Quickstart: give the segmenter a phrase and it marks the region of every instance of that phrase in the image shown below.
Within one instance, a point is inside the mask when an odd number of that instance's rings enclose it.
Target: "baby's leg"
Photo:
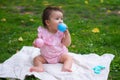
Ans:
[[[62,71],[67,72],[65,71],[69,72],[72,72],[71,68],[72,66],[72,61],[73,63],[72,57],[67,54],[63,54],[61,57],[60,62],[64,63],[63,64],[63,66]]]
[[[43,70],[44,72],[43,63],[46,63],[46,61],[43,57],[39,55],[40,56],[35,57],[33,62],[34,66],[30,68],[30,72],[43,72]]]

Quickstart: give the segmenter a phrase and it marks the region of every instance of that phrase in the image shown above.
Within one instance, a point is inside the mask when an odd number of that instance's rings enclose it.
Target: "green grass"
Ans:
[[[115,57],[111,64],[110,69],[109,79],[107,80],[119,80],[120,78],[120,63],[119,65],[120,57],[120,4],[119,6],[120,0],[104,0],[103,1],[103,3],[99,2],[103,0],[100,0],[88,0],[88,4],[85,4],[85,0],[72,0],[74,1],[68,0],[11,0],[0,0],[0,60],[1,64],[3,62],[11,56],[16,53],[16,51],[21,49],[24,46],[32,46],[32,43],[37,34],[37,26],[42,25],[41,21],[41,17],[42,11],[47,5],[50,5],[61,6],[64,11],[65,15],[64,16],[64,21],[69,27],[70,32],[72,37],[72,43],[70,47],[69,46],[69,51],[74,52],[80,54],[84,54],[95,53],[101,55],[105,53],[111,53],[115,55]],[[98,28],[100,32],[96,33],[91,32],[94,28]],[[18,39],[19,37],[23,37],[23,41],[19,41]]]

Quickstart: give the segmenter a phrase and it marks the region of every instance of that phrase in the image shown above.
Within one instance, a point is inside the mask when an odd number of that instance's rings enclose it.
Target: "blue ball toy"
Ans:
[[[65,32],[67,29],[67,25],[63,23],[59,23],[58,26],[58,30],[62,32]]]

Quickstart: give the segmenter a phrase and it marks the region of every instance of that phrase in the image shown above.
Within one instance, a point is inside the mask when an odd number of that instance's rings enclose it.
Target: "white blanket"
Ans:
[[[72,68],[73,72],[61,72],[61,68],[63,64],[57,63],[59,64],[44,64],[45,72],[39,72],[41,73],[33,72],[29,72],[30,67],[32,67],[32,61],[34,57],[40,54],[40,50],[37,48],[36,48],[29,46],[24,46],[20,51],[15,54],[3,63],[0,64],[0,77],[5,78],[17,78],[23,80],[24,80],[26,75],[33,75],[38,78],[42,80],[107,80],[109,74],[110,64],[114,57],[115,56],[111,54],[107,54],[107,53],[101,56],[100,56],[96,54],[92,53],[85,55],[78,54],[72,53],[70,52],[69,54],[73,56],[74,62]],[[93,67],[100,65],[101,65],[105,67],[105,69],[101,70],[100,74],[98,74],[94,73]]]

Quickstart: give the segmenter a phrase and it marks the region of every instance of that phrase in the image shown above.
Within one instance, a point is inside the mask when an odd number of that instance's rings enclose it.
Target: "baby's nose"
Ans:
[[[63,20],[60,20],[59,23],[63,23]]]

